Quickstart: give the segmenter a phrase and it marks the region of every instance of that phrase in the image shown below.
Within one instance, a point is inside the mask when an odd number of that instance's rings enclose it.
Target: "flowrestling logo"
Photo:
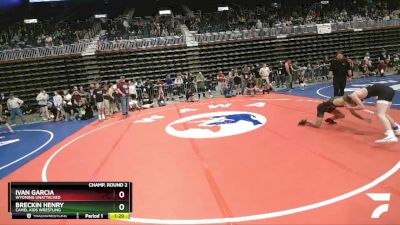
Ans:
[[[177,120],[169,124],[165,129],[167,133],[173,136],[183,138],[192,138],[197,139],[226,137],[246,133],[257,129],[264,125],[267,121],[265,117],[257,113],[237,111],[225,111],[223,112],[217,112],[194,115]]]

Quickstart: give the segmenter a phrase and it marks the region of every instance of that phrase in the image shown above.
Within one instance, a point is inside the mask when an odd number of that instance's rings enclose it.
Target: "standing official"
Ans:
[[[333,76],[333,80],[334,96],[343,96],[344,94],[344,90],[346,85],[347,77],[351,78],[352,74],[349,62],[345,58],[343,54],[344,53],[338,52],[336,56],[336,59],[332,60],[329,72],[329,76]]]
[[[293,59],[289,58],[285,61],[284,66],[284,71],[286,79],[287,88],[289,91],[293,89],[293,73],[292,60]]]

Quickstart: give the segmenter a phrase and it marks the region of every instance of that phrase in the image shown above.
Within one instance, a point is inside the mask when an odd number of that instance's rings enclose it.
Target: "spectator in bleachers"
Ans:
[[[390,62],[390,55],[388,55],[385,49],[382,49],[381,54],[380,52],[379,59],[377,60],[381,61],[383,60],[385,64],[389,64]]]
[[[15,117],[18,116],[21,120],[23,124],[27,123],[24,115],[21,109],[21,105],[22,106],[24,102],[20,99],[16,97],[15,97],[13,93],[12,94],[11,92],[10,97],[7,102],[7,107],[11,115],[11,124],[13,125],[17,124],[16,123]]]
[[[183,81],[181,73],[178,73],[174,81],[174,85],[177,91],[177,93],[179,97],[180,99],[181,97],[184,93],[184,89],[183,82],[185,81]]]
[[[400,74],[400,59],[399,54],[395,54],[393,57],[393,67],[397,74]]]
[[[87,98],[85,90],[84,91],[83,86],[79,86],[79,88],[75,86],[74,86],[72,95],[74,110],[74,116],[73,114],[74,119],[80,120],[83,119],[87,118],[86,113],[86,107],[88,106],[87,102]]]
[[[38,95],[37,94],[36,100],[38,103],[40,115],[44,121],[49,120],[51,119],[49,113],[48,106],[49,96],[43,88]]]
[[[277,70],[278,82],[280,87],[284,87],[286,84],[286,76],[284,63],[281,61],[280,60],[278,67],[275,69]]]
[[[235,89],[234,82],[234,77],[230,76],[228,76],[226,80],[226,83],[224,91],[224,96],[229,98],[232,97],[236,96],[234,92],[234,87]]]
[[[245,73],[241,73],[241,77],[240,92],[241,90],[240,94],[243,95],[245,94],[245,88],[246,90],[248,80],[250,76],[249,75]]]
[[[111,116],[116,112],[118,112],[117,101],[118,96],[116,92],[116,88],[111,82],[108,87],[107,94],[107,96],[109,96],[110,103],[109,114]]]
[[[216,91],[216,85],[215,81],[216,81],[212,75],[211,74],[207,74],[209,75],[205,76],[205,84],[206,92],[208,89],[209,97],[210,98],[212,98],[213,97],[212,92],[215,91]]]
[[[196,100],[195,93],[195,87],[194,85],[190,85],[186,88],[185,92],[186,90],[186,101],[189,102],[194,102],[199,100],[197,98]]]
[[[153,98],[150,98],[150,97],[147,92],[143,92],[142,98],[143,97],[142,101],[141,108],[146,109],[153,108],[154,106]]]
[[[62,116],[63,112],[64,111],[62,107],[63,103],[63,99],[61,95],[57,92],[59,91],[54,91],[54,95],[52,99],[53,101],[54,110],[53,108],[54,121],[60,121],[62,120]]]
[[[66,121],[74,119],[72,118],[74,114],[73,104],[72,100],[72,96],[69,92],[68,90],[64,90],[63,93],[63,101],[64,119]]]
[[[83,97],[81,92],[79,91],[77,86],[74,86],[72,92],[72,100],[74,111],[77,111],[75,110],[83,105],[83,101],[82,99]]]
[[[138,101],[136,97],[132,99],[131,98],[129,104],[130,110],[132,110],[133,111],[142,109],[142,108],[139,101]]]
[[[200,99],[201,94],[201,92],[204,98],[206,97],[205,90],[205,78],[203,74],[201,73],[203,72],[199,72],[196,76],[195,80],[196,84],[196,90],[198,94],[198,99]]]
[[[260,74],[262,81],[262,83],[266,86],[266,90],[269,94],[269,90],[272,89],[272,84],[270,82],[270,77],[271,71],[269,67],[265,62],[263,65],[262,63],[262,68],[260,68],[259,74]]]
[[[90,83],[89,85],[89,89],[87,93],[86,93],[87,95],[87,99],[88,103],[92,108],[96,109],[96,106],[94,97],[95,97],[94,95],[95,85],[94,83]]]
[[[186,89],[190,86],[191,82],[191,78],[190,78],[188,73],[184,73],[183,76],[183,82],[185,86],[185,91],[186,93]]]
[[[261,20],[258,19],[256,25],[256,29],[262,29],[263,28],[263,24],[262,24]]]
[[[241,94],[241,90],[242,78],[238,73],[234,73],[233,77],[233,81],[234,85],[235,93],[237,95]]]
[[[132,79],[134,80],[129,80],[128,83],[129,91],[129,95],[131,99],[136,99],[137,93],[136,87],[137,83],[136,80]]]
[[[228,76],[229,78],[233,78],[236,74],[237,73],[237,69],[236,68],[232,68],[230,72],[229,70]]]
[[[255,77],[252,76],[248,81],[247,83],[246,90],[247,95],[255,96],[257,91],[257,88],[255,82]]]
[[[79,120],[86,120],[92,118],[94,115],[93,109],[91,108],[89,104],[85,103],[79,108],[77,112],[75,112],[75,118],[77,118]]]
[[[112,115],[111,100],[112,96],[111,98],[109,91],[109,86],[108,84],[104,84],[103,86],[104,100],[104,112],[106,117],[110,116]]]
[[[145,89],[145,93],[146,91],[151,102],[152,101],[153,103],[155,95],[155,91],[154,89],[155,85],[154,85],[153,81],[148,78],[147,77],[145,84],[144,83]]]
[[[166,102],[165,95],[163,88],[163,85],[161,84],[159,85],[158,86],[158,95],[157,100],[158,106],[163,107],[161,106],[166,106]]]
[[[252,73],[254,76],[255,80],[255,84],[257,88],[261,89],[262,83],[262,78],[259,72],[260,70],[259,64],[257,64],[252,67]]]
[[[3,105],[5,101],[5,95],[6,94],[2,93],[0,95],[0,116],[4,115],[3,114]]]
[[[367,64],[368,64],[368,63],[371,59],[370,54],[371,53],[367,52],[364,57],[364,63]]]
[[[82,105],[83,104],[87,104],[89,103],[89,99],[92,97],[90,97],[88,91],[87,93],[84,87],[85,86],[79,86],[79,92],[81,96]]]
[[[126,39],[138,39],[154,37],[159,37],[172,36],[177,35],[179,31],[175,26],[180,23],[178,21],[173,15],[169,16],[155,16],[150,18],[148,17],[134,17],[129,19],[124,19],[122,23],[118,19],[115,21],[111,20],[106,22],[101,25],[108,31],[105,36],[101,37],[101,41],[109,40],[114,41]]]
[[[125,77],[123,76],[121,76],[119,81],[117,84],[117,92],[118,92],[121,105],[121,107],[122,115],[126,118],[128,117],[129,103],[129,89],[128,85],[125,81]]]
[[[241,73],[244,75],[245,79],[247,79],[251,73],[251,69],[249,65],[245,64],[242,69]]]
[[[351,72],[351,76],[347,77],[351,80],[354,76],[354,69],[355,65],[354,67],[354,62],[351,58],[347,58]]]
[[[167,98],[167,102],[169,99],[174,100],[173,93],[174,95],[173,84],[174,86],[174,81],[171,77],[170,75],[167,75],[165,79],[166,90]]]
[[[220,94],[223,94],[224,92],[226,81],[226,79],[224,73],[221,71],[219,71],[217,75],[218,88],[218,92],[219,90]]]
[[[19,22],[11,25],[0,31],[3,41],[2,48],[10,48],[14,47],[19,48],[42,47],[49,47],[68,44],[78,43],[82,39],[87,39],[91,38],[95,29],[97,22],[92,19],[84,21],[79,21],[67,23],[58,21],[40,21],[36,24],[26,24]]]
[[[138,79],[136,87],[137,95],[137,99],[139,102],[140,103],[142,102],[144,89],[145,88],[142,79]]]
[[[373,72],[370,71],[367,63],[369,63],[369,61],[365,62],[367,61],[362,61],[362,62],[359,66],[359,71],[362,72],[363,75],[366,76],[371,76],[371,73]]]
[[[98,82],[95,84],[94,95],[93,97],[96,104],[96,106],[98,114],[98,119],[100,122],[105,120],[106,119],[105,112],[104,95],[105,97],[106,91],[100,85]]]
[[[45,47],[53,47],[54,45],[53,44],[53,40],[51,36],[49,35],[47,35],[45,39]]]
[[[366,67],[367,65],[367,71],[369,72],[369,76],[375,76],[376,74],[376,69],[373,63],[372,59],[369,59],[367,62]]]
[[[387,70],[388,65],[387,64],[385,61],[385,60],[382,59],[378,65],[377,66],[377,75],[383,77],[384,77]]]

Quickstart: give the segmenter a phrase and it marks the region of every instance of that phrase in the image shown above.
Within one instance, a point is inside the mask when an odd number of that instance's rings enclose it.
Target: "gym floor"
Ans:
[[[25,224],[24,220],[11,220],[7,210],[7,183],[21,181],[133,181],[133,211],[130,221],[30,220],[30,224],[123,224],[136,223],[159,224],[381,224],[400,224],[400,149],[398,143],[386,144],[375,144],[374,140],[383,138],[383,128],[373,114],[374,106],[368,106],[368,110],[361,112],[363,116],[371,118],[373,122],[368,124],[353,117],[343,108],[346,117],[335,125],[324,124],[320,129],[296,126],[301,118],[315,118],[317,105],[323,96],[328,96],[331,92],[330,84],[319,84],[296,90],[289,94],[274,93],[254,96],[241,96],[229,99],[221,98],[209,99],[194,103],[173,103],[165,107],[133,112],[127,120],[118,115],[104,122],[92,121],[78,121],[67,123],[40,123],[16,127],[16,134],[1,133],[0,162],[0,193],[4,194],[0,201],[0,224]],[[384,82],[396,88],[400,81],[399,76],[380,79],[359,79],[349,83],[348,90],[373,82]],[[383,204],[388,204],[388,210],[380,215],[372,213]],[[391,197],[389,201],[375,201],[378,193]],[[399,122],[400,116],[399,109],[391,109],[390,114]],[[394,108],[400,103],[400,95],[396,92]]]

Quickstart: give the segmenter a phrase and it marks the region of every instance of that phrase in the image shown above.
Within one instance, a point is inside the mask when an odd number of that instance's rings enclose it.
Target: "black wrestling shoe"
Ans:
[[[307,120],[305,119],[303,119],[299,121],[298,126],[304,126],[306,124]]]
[[[329,118],[324,121],[328,123],[331,125],[337,124],[337,122],[330,118]]]

